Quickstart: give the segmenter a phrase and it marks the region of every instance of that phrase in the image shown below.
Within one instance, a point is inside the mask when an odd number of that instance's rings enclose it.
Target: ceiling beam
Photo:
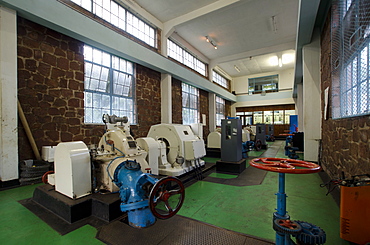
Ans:
[[[170,36],[175,29],[175,27],[183,23],[185,23],[189,21],[204,15],[215,11],[221,9],[234,3],[239,1],[241,0],[220,0],[218,1],[200,8],[188,13],[170,20],[164,23],[163,28],[163,32],[166,37]]]
[[[293,49],[294,50],[296,46],[295,47],[296,43],[294,42],[287,42],[289,43],[284,43],[279,45],[271,46],[264,48],[253,50],[247,51],[245,52],[232,55],[226,56],[216,59],[211,60],[210,63],[214,65],[214,66],[220,64],[233,61],[244,59],[251,57],[253,57],[267,54],[272,53],[281,52],[286,50]]]

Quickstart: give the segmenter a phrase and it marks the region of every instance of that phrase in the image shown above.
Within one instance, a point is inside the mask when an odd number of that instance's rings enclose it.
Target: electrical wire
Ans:
[[[110,179],[113,181],[114,181],[114,180],[110,174],[109,169],[110,166],[113,161],[119,158],[123,158],[126,156],[119,156],[114,158],[113,158],[107,166],[106,170]]]

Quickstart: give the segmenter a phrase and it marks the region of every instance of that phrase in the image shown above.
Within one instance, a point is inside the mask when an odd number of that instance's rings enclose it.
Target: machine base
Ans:
[[[105,195],[99,194],[94,194],[74,200],[71,199],[55,191],[53,186],[49,185],[41,185],[35,189],[32,200],[46,209],[50,211],[69,223],[73,223],[90,216],[94,216],[100,219],[108,222],[119,217],[123,214],[120,210],[120,205],[121,201],[118,193]]]
[[[223,161],[220,160],[216,162],[216,171],[218,172],[237,173],[242,173],[246,168],[246,158],[245,160],[244,158],[237,162],[233,162]]]
[[[206,148],[206,156],[209,157],[217,158],[221,158],[221,152],[220,148]]]

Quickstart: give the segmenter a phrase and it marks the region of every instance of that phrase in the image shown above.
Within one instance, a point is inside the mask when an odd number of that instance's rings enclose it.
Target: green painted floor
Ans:
[[[186,197],[182,208],[178,214],[188,217],[220,227],[274,241],[275,234],[272,228],[272,214],[276,207],[276,198],[278,173],[268,172],[261,185],[240,187],[219,184],[203,181],[199,181],[186,188]],[[17,201],[32,197],[33,190],[39,185],[33,185],[0,191],[0,238],[1,244],[103,244],[95,238],[97,231],[94,227],[87,225],[80,228],[63,236],[60,235],[30,211],[21,205]],[[297,175],[286,174],[287,209],[292,220],[302,220],[319,226],[324,229],[327,235],[327,245],[351,244],[339,238],[339,209],[332,197],[325,195],[326,189],[318,187],[322,182],[318,174]],[[222,178],[235,178],[235,175],[213,173],[211,177]],[[285,158],[283,145],[276,156]],[[262,152],[249,152],[249,157],[258,157]],[[217,159],[206,158],[207,161],[216,161]]]

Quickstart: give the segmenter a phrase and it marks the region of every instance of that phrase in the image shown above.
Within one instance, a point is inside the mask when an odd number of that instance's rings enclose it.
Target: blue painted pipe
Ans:
[[[155,223],[156,219],[150,210],[149,206],[148,197],[148,192],[143,189],[144,185],[146,185],[149,183],[154,184],[159,181],[148,174],[142,172],[141,169],[140,164],[135,161],[137,160],[125,160],[119,164],[115,170],[114,175],[114,182],[120,189],[120,197],[122,202],[120,206],[122,212],[127,212],[129,225],[136,228],[142,228],[150,226]]]

